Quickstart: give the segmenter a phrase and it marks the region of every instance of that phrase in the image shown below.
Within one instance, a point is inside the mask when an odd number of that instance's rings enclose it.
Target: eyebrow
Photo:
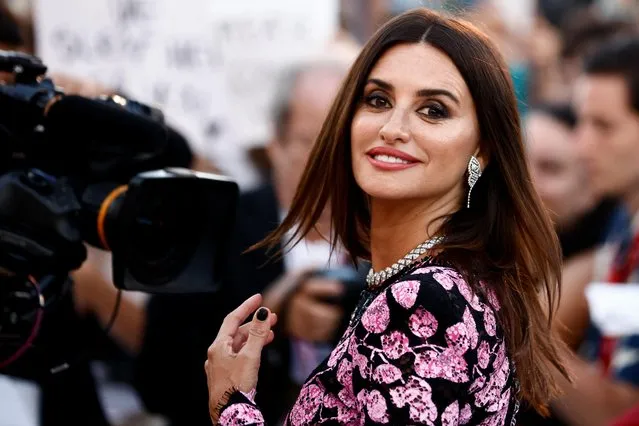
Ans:
[[[440,96],[445,96],[449,98],[457,104],[460,105],[459,99],[449,91],[444,89],[434,89],[431,88],[427,89],[421,89],[416,92],[417,96],[421,97]],[[392,91],[394,87],[389,83],[379,79],[373,78],[367,81],[367,85],[368,84],[372,83],[380,87],[385,90]]]

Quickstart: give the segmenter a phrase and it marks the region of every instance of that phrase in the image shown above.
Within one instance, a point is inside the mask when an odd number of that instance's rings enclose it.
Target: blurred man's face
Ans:
[[[548,115],[540,112],[532,112],[526,120],[527,150],[531,173],[536,190],[551,213],[556,224],[560,227],[568,226],[589,210],[593,206],[594,202],[588,182],[584,182],[587,173],[579,158],[574,133],[569,127]]]
[[[276,191],[282,208],[288,209],[292,201],[297,186],[300,181],[313,145],[320,132],[321,128],[340,85],[342,77],[337,71],[319,69],[314,71],[308,71],[299,78],[295,87],[290,108],[290,116],[284,134],[272,141],[268,146],[268,153],[273,169]]]
[[[632,110],[629,92],[625,81],[621,76],[611,75],[585,75],[578,79],[575,90],[575,107],[579,116],[579,123],[577,136],[580,153],[585,162],[589,178],[595,191],[602,195],[628,197],[637,191],[639,183],[639,112]]]

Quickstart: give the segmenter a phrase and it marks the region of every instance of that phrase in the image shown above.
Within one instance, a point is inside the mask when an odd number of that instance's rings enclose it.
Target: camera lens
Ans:
[[[167,191],[162,194],[153,193],[154,197],[150,193],[141,200],[136,200],[137,211],[135,212],[133,222],[126,242],[130,272],[136,280],[151,286],[161,286],[172,280],[183,271],[194,254],[200,241],[205,218],[206,209],[197,198],[184,192],[172,191]]]

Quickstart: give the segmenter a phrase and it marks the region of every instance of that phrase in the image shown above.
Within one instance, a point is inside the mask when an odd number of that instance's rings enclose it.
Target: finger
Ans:
[[[270,319],[269,321],[270,312],[267,308],[261,307],[255,314],[249,328],[249,334],[246,343],[241,351],[252,358],[259,358],[261,351],[267,340],[270,334]]]
[[[232,347],[234,353],[239,352],[246,342],[249,334],[249,328],[251,324],[245,324],[239,327],[233,339]],[[272,312],[269,318],[271,328],[274,327],[277,322],[277,315]],[[273,340],[272,337],[269,341],[267,338],[267,344]],[[273,332],[271,331],[270,335],[273,335]]]
[[[233,339],[232,347],[234,353],[237,353],[244,345],[248,337],[249,332],[248,332],[250,324],[245,324],[239,327]]]
[[[300,288],[300,292],[316,298],[340,296],[344,291],[344,285],[339,281],[320,278],[310,278]]]
[[[271,343],[274,339],[275,335],[273,331],[269,331],[269,334],[264,345],[265,346],[266,346]],[[240,346],[238,352],[245,346],[246,342],[243,342]]]
[[[242,323],[248,318],[250,314],[256,310],[260,305],[262,298],[260,294],[257,294],[252,296],[245,301],[237,308],[226,316],[218,333],[218,337],[233,337]]]

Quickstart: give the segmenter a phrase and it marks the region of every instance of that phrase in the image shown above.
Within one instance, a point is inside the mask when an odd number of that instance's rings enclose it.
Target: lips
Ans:
[[[377,147],[370,150],[366,153],[369,161],[377,170],[388,172],[392,172],[404,170],[416,166],[422,162],[412,156],[394,148],[386,147]]]
[[[387,157],[387,158],[403,160],[401,163],[418,163],[421,161],[416,158],[402,151],[393,148],[387,147],[376,147],[371,149],[366,153],[369,157],[373,158],[378,157]]]

